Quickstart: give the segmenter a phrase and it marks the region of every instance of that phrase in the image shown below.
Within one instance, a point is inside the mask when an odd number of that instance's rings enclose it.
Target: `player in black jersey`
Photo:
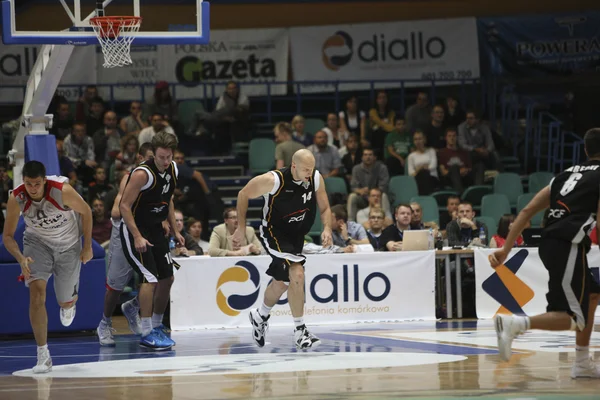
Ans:
[[[144,278],[138,295],[140,307],[142,335],[140,345],[157,350],[167,350],[175,344],[166,334],[162,321],[162,317],[166,309],[173,280],[173,271],[174,263],[171,256],[165,230],[162,224],[166,219],[178,243],[183,246],[184,239],[177,230],[174,213],[173,196],[178,176],[177,167],[173,159],[173,153],[177,146],[177,138],[172,134],[161,132],[154,137],[151,142],[154,152],[154,158],[144,162],[134,169],[130,176],[121,198],[120,209],[123,222],[121,226],[121,236],[123,251],[130,265]]]
[[[304,264],[306,259],[302,254],[305,235],[309,232],[317,213],[317,205],[324,228],[321,237],[323,246],[327,247],[332,245],[331,212],[323,178],[315,168],[315,158],[310,151],[303,149],[294,153],[290,167],[268,172],[252,179],[238,194],[237,207],[239,226],[233,237],[234,250],[241,245],[245,233],[248,199],[264,196],[265,200],[262,223],[260,229],[260,237],[263,245],[272,258],[267,274],[274,278],[266,289],[262,306],[251,311],[249,316],[253,329],[253,337],[259,348],[264,346],[270,310],[287,289],[289,303],[295,325],[294,339],[297,348],[303,350],[313,348],[320,344],[320,340],[308,331],[303,321],[304,303]]]
[[[548,221],[544,229],[539,250],[540,257],[549,274],[547,300],[548,304],[546,313],[532,317],[499,315],[494,319],[501,359],[508,361],[511,354],[511,344],[515,337],[529,329],[535,329],[556,331],[565,330],[576,330],[576,358],[570,376],[576,378],[581,377],[600,378],[600,370],[589,357],[589,343],[594,324],[594,314],[598,304],[600,288],[589,269],[586,256],[591,244],[588,234],[591,229],[598,229],[600,222],[600,128],[595,128],[587,132],[584,139],[588,161],[580,165],[570,167],[551,181],[550,185],[540,191],[522,211],[514,222],[503,247],[490,255],[490,264],[495,268],[503,264],[518,237],[526,225],[536,213],[549,208]]]

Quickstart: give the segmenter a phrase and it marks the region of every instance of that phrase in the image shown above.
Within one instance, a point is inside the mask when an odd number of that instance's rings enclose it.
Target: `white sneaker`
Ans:
[[[136,335],[141,335],[142,333],[141,323],[141,319],[139,315],[139,308],[134,305],[135,298],[126,302],[121,305],[121,309],[128,322],[129,327],[132,332]]]
[[[523,318],[517,316],[498,314],[494,319],[495,327],[497,335],[499,355],[503,361],[509,361],[513,350],[511,348],[513,340],[524,331],[524,327],[521,328],[522,324],[519,318]]]
[[[97,328],[97,333],[99,340],[100,346],[108,346],[112,347],[115,346],[115,343],[113,335],[116,331],[116,330],[112,328],[112,323],[107,323],[102,320]]]
[[[76,311],[76,305],[71,306],[73,307],[67,309],[61,308],[60,309],[60,319],[63,326],[67,327],[71,325],[75,317]]]
[[[295,343],[297,350],[306,350],[313,349],[319,346],[321,343],[320,339],[316,337],[316,336],[309,332],[305,325],[303,325],[296,328],[294,332]]]
[[[37,364],[33,368],[33,373],[46,373],[51,371],[52,367],[52,362],[48,348],[44,350],[38,350],[37,355]]]
[[[571,378],[575,379],[578,378],[591,378],[600,379],[600,368],[596,365],[591,357],[589,359],[581,363],[575,363],[572,367],[571,374]]]
[[[252,309],[249,314],[249,319],[252,326],[252,335],[253,339],[258,347],[264,347],[265,343],[265,339],[266,333],[268,329],[268,322],[270,315],[265,318],[260,314],[258,309]]]

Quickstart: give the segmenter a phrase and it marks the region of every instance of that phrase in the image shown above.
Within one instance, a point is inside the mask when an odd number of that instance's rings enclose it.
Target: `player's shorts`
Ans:
[[[155,283],[161,280],[173,277],[173,261],[169,249],[168,239],[165,237],[163,228],[161,223],[146,227],[137,225],[143,237],[153,245],[147,247],[145,253],[140,253],[136,250],[133,236],[129,231],[124,221],[120,226],[121,240],[124,254],[130,265],[135,271],[139,273],[143,283]]]
[[[595,281],[587,262],[587,250],[584,244],[576,244],[560,239],[546,237],[542,241],[539,248],[539,255],[549,274],[549,290],[546,296],[548,304],[547,312],[567,312],[575,320],[578,330],[583,330],[587,322],[590,293],[600,293],[600,285]]]
[[[271,276],[276,280],[280,281],[289,282],[289,267],[294,263],[298,263],[302,265],[306,262],[306,258],[302,253],[304,242],[304,235],[295,234],[291,235],[286,235],[271,228],[267,228],[261,225],[260,230],[260,239],[265,249],[271,257],[272,261],[266,273]]]
[[[27,257],[31,257],[34,261],[28,265],[31,272],[30,277],[25,283],[27,287],[32,282],[36,280],[43,280],[47,282],[51,275],[54,275],[54,287],[57,301],[60,303],[65,303],[73,301],[79,290],[79,282],[81,266],[80,256],[82,249],[81,241],[79,240],[72,246],[66,250],[61,251],[57,251],[52,248],[39,239],[34,237],[24,237],[23,255]]]
[[[108,255],[108,266],[106,282],[107,287],[116,291],[123,291],[131,279],[133,274],[133,270],[124,254],[121,240],[120,231],[121,220],[112,220],[112,227]]]

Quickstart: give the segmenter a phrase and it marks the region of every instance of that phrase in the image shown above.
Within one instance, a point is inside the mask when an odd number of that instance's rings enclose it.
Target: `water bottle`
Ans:
[[[480,229],[479,236],[480,241],[482,246],[486,246],[487,245],[487,241],[486,234],[484,228],[485,227],[481,227]]]
[[[434,240],[433,229],[431,228],[429,229],[428,238],[428,248],[429,250],[433,250],[434,248]]]
[[[439,250],[443,250],[443,236],[441,232],[439,231],[437,232],[436,245],[436,249]]]
[[[171,235],[169,242],[169,247],[170,251],[172,251],[176,248],[176,244],[174,239]]]

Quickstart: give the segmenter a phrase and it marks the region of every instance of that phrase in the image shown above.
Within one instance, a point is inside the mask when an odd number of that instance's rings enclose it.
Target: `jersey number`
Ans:
[[[307,193],[309,194],[305,193],[302,195],[304,203],[306,203],[306,202],[311,200],[312,196],[312,192]]]
[[[162,190],[162,194],[164,194],[168,193],[168,192],[170,188],[170,183],[169,183],[165,185],[164,185]]]
[[[567,195],[572,191],[573,191],[578,182],[582,177],[583,175],[580,173],[572,173],[567,180],[563,185],[562,189],[560,191],[561,196],[565,196]]]
[[[173,264],[173,261],[170,253],[166,253],[165,256],[166,259],[168,264],[170,265]]]

